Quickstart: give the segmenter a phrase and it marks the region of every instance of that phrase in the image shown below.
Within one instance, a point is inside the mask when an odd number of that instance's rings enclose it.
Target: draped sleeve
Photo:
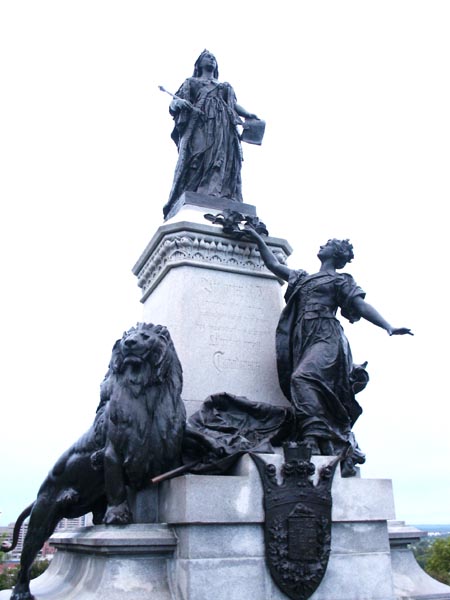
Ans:
[[[298,270],[291,270],[290,272],[287,289],[285,293],[285,301],[288,302],[294,291],[303,278],[304,278],[309,274],[305,271],[300,269]]]
[[[219,84],[224,92],[224,96],[225,100],[229,105],[234,107],[234,106],[237,102],[236,96],[233,87],[228,82],[224,82],[221,84]]]
[[[169,108],[170,113],[174,119],[174,128],[171,134],[172,139],[179,148],[180,141],[185,131],[190,118],[191,118],[191,110],[184,108],[183,109],[174,111]],[[178,90],[175,95],[179,98],[186,100],[194,104],[195,100],[192,96],[193,92],[192,87],[192,78],[186,79]]]
[[[358,321],[361,317],[354,307],[353,304],[353,300],[357,297],[365,298],[365,292],[358,286],[353,278],[350,274],[342,273],[339,276],[336,282],[337,296],[337,302],[341,309],[341,315],[352,323]]]

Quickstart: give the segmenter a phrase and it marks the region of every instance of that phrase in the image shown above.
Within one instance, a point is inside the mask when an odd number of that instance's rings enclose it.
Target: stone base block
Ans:
[[[264,600],[288,600],[274,583],[266,566],[263,527],[262,491],[257,470],[249,456],[243,456],[230,476],[183,476],[160,485],[159,515],[168,525],[97,526],[55,535],[51,542],[59,549],[48,571],[32,583],[31,588],[38,600]],[[388,521],[394,516],[391,483],[384,480],[366,480],[358,477],[343,479],[337,471],[333,483],[333,517],[330,560],[323,580],[310,600],[450,600],[450,588],[437,582],[424,573],[415,561],[408,544],[420,537],[421,532],[400,522]],[[279,465],[282,459],[279,454],[263,455],[266,461]],[[329,457],[313,457],[317,467],[329,461]],[[11,592],[0,592],[0,600],[8,599]]]
[[[417,542],[428,534],[416,528],[407,525],[402,521],[392,521],[388,524],[391,549],[391,561],[396,598],[403,600],[450,600],[450,587],[435,580],[422,570],[415,559],[410,544]]]
[[[275,356],[275,331],[283,303],[280,283],[265,266],[254,243],[237,240],[223,233],[221,226],[211,224],[202,217],[205,212],[217,212],[217,210],[196,207],[197,212],[183,208],[176,216],[179,220],[162,225],[155,234],[133,269],[142,290],[143,320],[168,326],[183,367],[184,378],[183,395],[189,414],[198,409],[201,403],[211,394],[225,392],[246,397],[254,401],[283,405],[288,404],[279,387]],[[269,237],[267,242],[282,262],[292,251],[287,241]]]
[[[181,559],[177,561],[176,572],[178,600],[219,600],[268,599],[268,577],[263,560],[256,558],[223,558],[219,559],[199,559],[191,560]]]
[[[179,541],[178,556],[174,573],[180,600],[200,600],[213,598],[217,600],[239,600],[243,598],[253,598],[260,600],[287,600],[285,596],[273,582],[266,566],[262,527],[258,525],[240,525],[182,525],[174,527]],[[327,572],[317,591],[311,596],[311,600],[395,600],[391,571],[389,545],[386,523],[376,522],[371,524],[353,523],[333,523],[331,553]]]
[[[450,587],[435,580],[422,570],[416,561],[411,549],[407,548],[402,549],[398,548],[394,548],[391,553],[391,560],[394,582],[396,593],[396,598],[403,600],[450,600]]]
[[[172,557],[177,544],[176,537],[171,529],[163,525],[130,525],[126,526],[99,526],[82,528],[74,531],[56,534],[52,538],[52,543],[58,550],[49,567],[43,575],[31,582],[30,589],[36,600],[149,600],[173,600],[173,595],[170,589],[167,564],[168,558]],[[11,591],[0,592],[0,600],[10,599]]]
[[[262,502],[262,487],[258,472],[251,458],[247,454],[239,462],[231,476],[204,476],[188,475],[165,482],[161,485],[160,504],[160,519],[166,523],[175,524],[194,522],[199,523],[232,523],[247,522],[260,523],[264,522],[264,512]],[[332,518],[334,522],[341,521],[346,522],[372,521],[394,519],[395,515],[391,481],[382,479],[342,478],[338,469],[335,475],[332,488],[333,502]],[[283,459],[278,448],[275,454],[260,455],[268,462],[280,467]],[[312,457],[317,467],[330,461],[331,457]],[[208,497],[208,502],[203,501]]]
[[[160,516],[174,527],[178,540],[178,558],[174,570],[179,600],[233,599],[252,598],[259,600],[286,600],[285,596],[273,582],[266,566],[263,530],[264,514],[262,502],[262,487],[256,467],[249,456],[243,456],[230,476],[200,476],[188,475],[164,483],[161,487]],[[393,518],[394,512],[391,481],[385,480],[365,480],[358,477],[343,480],[338,469],[333,482],[333,518],[331,552],[328,568],[324,579],[310,600],[395,600],[391,568],[387,518]],[[275,454],[260,455],[265,461],[280,467],[283,460],[279,451]],[[330,461],[330,457],[312,457],[317,468]]]
[[[172,222],[182,209],[188,208],[192,210],[198,209],[203,213],[208,212],[212,209],[216,211],[232,210],[247,216],[256,216],[256,210],[255,206],[241,202],[235,200],[212,196],[196,192],[188,191],[182,194],[172,207],[165,220]]]

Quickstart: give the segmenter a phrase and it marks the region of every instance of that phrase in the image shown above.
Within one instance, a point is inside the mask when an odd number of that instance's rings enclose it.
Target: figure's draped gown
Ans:
[[[277,331],[277,357],[280,382],[283,391],[294,407],[299,438],[307,436],[331,442],[333,450],[338,452],[353,441],[351,427],[362,412],[354,393],[363,389],[369,378],[363,367],[355,367],[347,339],[339,322],[335,317],[337,308],[341,307],[341,314],[352,322],[360,319],[353,309],[352,300],[356,297],[365,297],[364,293],[349,274],[320,272],[310,276],[304,271],[292,271],[286,294],[287,304],[281,316]]]
[[[188,101],[202,112],[185,108],[173,113],[175,124],[172,136],[178,148],[179,155],[170,196],[164,210],[165,217],[184,191],[190,191],[242,201],[241,178],[242,153],[236,125],[241,122],[235,109],[236,99],[233,88],[227,83],[219,83],[214,80],[204,80],[193,77],[186,80],[175,95]]]

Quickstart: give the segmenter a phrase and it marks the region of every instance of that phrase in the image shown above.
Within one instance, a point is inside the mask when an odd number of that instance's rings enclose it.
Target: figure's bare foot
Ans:
[[[121,525],[128,524],[132,523],[132,515],[129,509],[127,502],[124,502],[116,506],[108,506],[103,521],[104,524],[110,524]]]

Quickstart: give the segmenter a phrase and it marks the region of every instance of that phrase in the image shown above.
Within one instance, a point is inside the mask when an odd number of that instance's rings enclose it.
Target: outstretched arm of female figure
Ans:
[[[361,297],[356,297],[353,301],[353,305],[361,317],[378,326],[386,330],[390,336],[393,335],[402,335],[406,334],[413,335],[410,329],[406,328],[394,328],[382,317],[374,307],[369,304]]]
[[[288,282],[291,271],[292,270],[280,263],[276,257],[269,248],[261,236],[251,227],[246,227],[245,234],[256,242],[262,258],[267,268],[271,271],[278,277]]]

